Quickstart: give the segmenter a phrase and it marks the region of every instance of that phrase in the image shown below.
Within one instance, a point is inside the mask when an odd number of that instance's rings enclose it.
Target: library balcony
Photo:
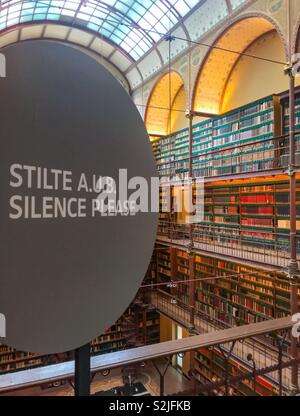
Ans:
[[[289,150],[286,135],[274,138],[269,138],[257,141],[252,138],[233,146],[228,146],[225,148],[217,149],[197,155],[193,155],[193,177],[197,178],[201,177],[205,178],[207,182],[212,178],[217,179],[225,179],[229,176],[234,175],[233,178],[238,176],[243,177],[243,175],[261,173],[268,174],[283,173],[288,166],[289,160],[288,154]]]
[[[181,155],[173,158],[165,159],[163,163],[158,163],[157,167],[162,183],[167,182],[173,177],[183,180],[189,177],[189,166],[190,158],[192,161],[192,178],[204,178],[204,182],[211,182],[221,180],[229,180],[243,178],[249,178],[249,173],[254,176],[279,175],[285,173],[289,165],[289,138],[286,133],[285,135],[262,139],[251,138],[246,140],[238,140],[233,144],[218,146],[214,146],[212,151],[208,148],[200,150],[193,151],[193,155],[190,157],[187,150]],[[299,134],[297,131],[296,140],[296,160],[298,165],[300,162],[300,151]],[[176,181],[171,182],[176,185]]]
[[[237,226],[235,228],[227,227],[214,223],[208,225],[193,224],[193,243],[195,248],[201,252],[216,254],[231,258],[242,259],[261,265],[269,265],[280,268],[287,268],[289,263],[289,237],[288,233],[274,233],[268,230],[255,230],[255,226],[242,228]],[[170,223],[166,221],[160,221],[158,228],[157,241],[172,244],[187,249],[190,244],[190,229],[189,225]],[[297,240],[298,262],[300,267],[300,240],[298,236]]]
[[[258,336],[235,342],[233,346],[226,342],[223,347],[225,353],[230,355],[240,369],[244,369],[244,371],[251,371],[251,366],[248,359],[250,353],[253,358],[258,368],[267,368],[275,366],[278,362],[279,349],[284,360],[288,360],[288,342],[284,334],[278,334],[274,337],[269,335]],[[234,327],[221,321],[213,319],[211,315],[206,315],[195,307],[194,314],[194,323],[191,329],[191,307],[183,300],[161,290],[154,290],[150,296],[151,302],[157,309],[162,314],[176,322],[189,330],[191,335],[213,333],[228,328]],[[280,383],[282,383],[282,388],[287,391],[291,388],[291,368],[285,368],[281,374],[276,371],[272,371],[265,377],[270,383],[278,388]],[[203,380],[198,381],[203,382]]]

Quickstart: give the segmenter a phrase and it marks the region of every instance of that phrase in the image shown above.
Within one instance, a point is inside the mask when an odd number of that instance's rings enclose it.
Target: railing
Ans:
[[[281,138],[271,138],[258,141],[244,143],[234,146],[228,147],[224,149],[219,149],[196,156],[193,156],[193,176],[198,177],[210,177],[227,175],[250,172],[264,171],[277,169],[285,167],[282,163],[287,160],[281,157],[288,151],[288,147],[283,147],[280,143]]]
[[[261,338],[257,339],[253,338],[236,342],[232,352],[232,358],[239,362],[246,368],[250,368],[247,358],[251,353],[258,368],[264,368],[273,366],[278,363],[278,350],[268,343],[270,342],[266,337],[265,343]],[[183,326],[190,328],[190,315],[191,307],[177,297],[160,290],[156,290],[151,292],[150,299],[151,303],[162,313],[176,321]],[[213,332],[231,327],[229,324],[213,319],[208,315],[195,309],[195,317],[194,319],[196,332],[200,334]],[[291,372],[290,368],[285,368],[282,374],[282,384],[285,389],[291,388]],[[279,375],[277,371],[273,371],[266,377],[269,381],[278,385],[279,381]],[[223,344],[224,350],[229,351],[230,347],[228,344]],[[283,352],[283,358],[288,360],[288,355]]]
[[[267,138],[259,140],[248,139],[247,141],[241,142],[232,146],[222,146],[222,148],[212,150],[204,149],[196,154],[194,153],[191,157],[187,156],[181,159],[176,159],[163,163],[157,164],[158,169],[162,174],[167,173],[167,176],[177,176],[183,178],[188,176],[188,172],[189,160],[192,159],[193,171],[193,177],[197,178],[202,177],[211,177],[222,176],[252,172],[269,171],[287,168],[289,163],[289,134],[280,136]],[[300,161],[300,146],[297,140],[297,153],[296,158]],[[298,130],[295,134],[300,134]]]
[[[223,227],[220,225],[205,225],[193,224],[193,230],[194,246],[199,249],[232,257],[237,257],[261,263],[282,267],[287,267],[289,260],[289,234],[277,233],[273,233],[269,231],[250,229]],[[182,224],[178,224],[168,221],[160,221],[158,228],[158,239],[176,243],[184,246],[189,244],[190,234],[190,229],[188,225]],[[299,265],[300,267],[300,239],[297,237],[297,246]],[[251,233],[251,238],[248,237]]]

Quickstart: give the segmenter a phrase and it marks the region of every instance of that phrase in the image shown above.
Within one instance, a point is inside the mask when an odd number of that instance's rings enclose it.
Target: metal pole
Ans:
[[[189,177],[192,178],[193,176],[193,160],[192,158],[193,154],[192,150],[193,142],[193,113],[191,112],[187,112],[186,118],[187,117],[189,121]]]
[[[189,276],[190,282],[189,289],[190,287],[189,293],[190,313],[190,327],[193,328],[195,327],[195,293],[196,289],[195,274],[195,254],[192,249],[188,251],[189,257]]]
[[[283,384],[282,361],[283,353],[282,349],[282,345],[279,345],[278,363],[279,381],[279,396],[282,396],[283,388]]]
[[[290,285],[291,290],[290,294],[291,312],[292,316],[298,312],[298,309],[296,274],[298,270],[297,255],[297,229],[296,198],[296,173],[295,169],[296,163],[295,125],[295,79],[292,69],[289,73],[290,85],[289,93],[290,113],[290,132],[289,136],[290,164],[289,168],[290,182],[290,249],[289,276],[291,284]],[[298,363],[294,362],[292,366],[292,386],[293,390],[297,391],[299,390],[298,379]],[[291,336],[291,358],[298,358],[297,343],[297,339]]]
[[[90,343],[75,350],[75,396],[90,396]]]
[[[159,375],[160,381],[160,396],[164,396],[164,381],[166,373],[171,363],[172,357],[172,355],[171,354],[168,358],[166,365],[164,366],[162,370],[159,367],[158,363],[153,360],[152,361],[153,365],[157,371]]]
[[[189,234],[190,242],[188,251],[189,259],[189,270],[190,288],[189,292],[190,314],[190,325],[193,329],[195,325],[194,319],[195,315],[195,291],[196,287],[195,278],[195,255],[194,251],[193,230],[193,223],[190,219],[189,230]],[[190,187],[189,192],[191,193],[190,198],[193,202],[193,157],[193,113],[190,111],[188,111],[186,116],[189,122],[189,175]],[[188,214],[191,216],[191,212]]]
[[[164,396],[164,376],[163,374],[159,374],[160,380],[160,396]]]

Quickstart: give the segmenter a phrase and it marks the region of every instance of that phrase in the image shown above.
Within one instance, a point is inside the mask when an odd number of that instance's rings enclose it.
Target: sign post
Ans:
[[[75,350],[75,396],[90,396],[90,383],[91,379],[90,366],[90,344],[86,344],[86,345],[79,348]]]

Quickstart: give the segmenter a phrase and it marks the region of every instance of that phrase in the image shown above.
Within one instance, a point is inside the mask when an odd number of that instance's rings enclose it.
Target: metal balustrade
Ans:
[[[247,359],[249,354],[252,354],[258,368],[264,368],[274,366],[278,363],[278,350],[271,345],[269,339],[265,337],[263,338],[250,338],[246,340],[236,342],[232,352],[232,358],[247,368],[251,368]],[[191,307],[176,296],[167,293],[160,290],[153,290],[150,294],[150,303],[157,308],[157,310],[187,328],[190,328],[190,317]],[[232,327],[224,322],[214,319],[210,316],[195,308],[194,323],[194,328],[192,332],[202,334],[209,333]],[[291,388],[291,368],[285,368],[282,372],[282,381],[283,387],[287,390]],[[267,377],[271,383],[279,384],[279,375],[277,371],[269,373]],[[229,351],[230,345],[223,344],[224,351]],[[283,359],[288,360],[289,357],[287,353],[283,352]]]
[[[182,179],[189,176],[189,162],[192,158],[192,170],[194,178],[208,178],[246,173],[263,172],[278,170],[285,170],[289,164],[289,134],[257,140],[251,138],[230,146],[221,146],[212,150],[208,148],[196,153],[194,152],[192,156],[188,156],[178,159],[174,158],[167,162],[157,164],[159,174],[164,178],[176,176]],[[300,146],[296,146],[296,159],[300,161]],[[300,134],[297,130],[295,134]]]
[[[287,267],[289,262],[289,234],[275,233],[260,230],[256,231],[254,227],[250,230],[238,228],[223,227],[215,224],[209,225],[197,224],[193,224],[193,240],[195,248],[202,250],[227,256],[241,258],[255,262],[282,267]],[[178,224],[168,221],[160,221],[158,228],[157,239],[162,241],[173,242],[179,245],[188,246],[190,242],[190,228],[188,224]],[[300,267],[300,239],[297,238],[298,258]],[[251,232],[253,241],[245,238],[244,232]],[[271,236],[274,241],[269,241]],[[264,240],[264,234],[268,240]]]

